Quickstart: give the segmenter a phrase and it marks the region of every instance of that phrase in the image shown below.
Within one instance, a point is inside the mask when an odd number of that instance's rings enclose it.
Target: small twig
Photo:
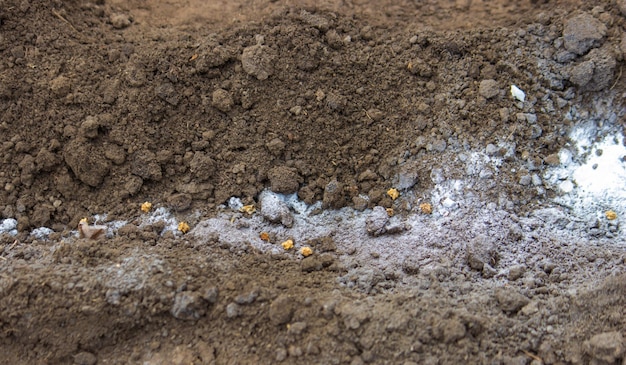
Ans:
[[[620,65],[620,68],[618,76],[615,81],[613,85],[611,86],[610,90],[614,90],[613,89],[617,84],[619,81],[622,75],[622,68]]]
[[[73,31],[78,33],[77,29],[67,20],[59,13],[56,10],[52,9],[51,12],[61,20],[70,26],[73,30]]]
[[[536,360],[540,362],[541,363],[543,363],[543,359],[538,356],[527,351],[522,349],[521,351],[526,355],[534,360]]]

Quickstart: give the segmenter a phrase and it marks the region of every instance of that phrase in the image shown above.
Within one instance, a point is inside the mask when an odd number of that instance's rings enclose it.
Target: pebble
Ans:
[[[267,220],[273,223],[279,223],[288,228],[293,226],[294,219],[286,202],[285,202],[276,194],[270,191],[266,190],[259,195],[259,200],[261,207],[260,214]]]
[[[378,236],[386,233],[386,226],[389,221],[389,216],[385,208],[380,206],[375,206],[369,216],[366,219],[366,230],[369,236]]]
[[[522,175],[519,180],[519,184],[523,186],[527,186],[531,184],[532,180],[532,177],[529,175]]]
[[[170,312],[175,318],[185,320],[196,320],[205,314],[204,303],[203,305],[202,299],[197,293],[193,292],[188,292],[184,291],[177,294]]]
[[[236,303],[229,303],[226,308],[226,314],[228,318],[232,319],[240,316],[241,314],[241,310],[240,306]]]
[[[97,362],[97,357],[93,354],[89,352],[81,352],[75,355],[74,356],[74,361],[73,361],[75,365],[95,365]]]

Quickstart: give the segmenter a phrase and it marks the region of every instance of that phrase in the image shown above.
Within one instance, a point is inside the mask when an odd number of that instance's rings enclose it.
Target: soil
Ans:
[[[252,363],[373,364],[626,364],[626,236],[619,222],[626,214],[623,188],[585,199],[582,183],[571,183],[570,170],[603,151],[597,148],[576,152],[573,132],[584,127],[592,144],[608,138],[624,146],[626,76],[622,72],[626,50],[626,1],[596,1],[303,1],[276,0],[234,1],[55,1],[0,0],[0,254],[0,354],[11,364],[242,364]],[[84,217],[108,231],[96,240],[75,231]],[[526,93],[522,101],[511,96],[512,84]],[[283,249],[290,238],[296,248]]]

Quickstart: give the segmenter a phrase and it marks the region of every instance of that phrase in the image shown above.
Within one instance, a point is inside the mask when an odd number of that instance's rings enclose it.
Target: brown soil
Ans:
[[[353,270],[341,262],[338,248],[308,259],[258,251],[249,245],[233,246],[213,237],[161,233],[164,223],[139,225],[142,201],[166,208],[193,226],[217,214],[230,196],[258,206],[259,193],[267,188],[286,194],[295,193],[309,205],[322,200],[324,209],[385,207],[407,216],[417,208],[396,204],[386,191],[398,184],[398,176],[414,172],[418,181],[406,188],[418,198],[435,187],[439,172],[458,180],[468,173],[458,156],[464,151],[483,151],[491,143],[504,164],[496,179],[485,173],[466,193],[485,206],[505,200],[520,218],[560,194],[547,183],[543,192],[519,183],[524,174],[549,168],[556,152],[568,144],[567,132],[577,118],[564,117],[574,106],[595,115],[611,114],[614,130],[623,125],[626,76],[622,76],[626,3],[622,1],[304,1],[54,1],[0,0],[0,216],[18,220],[17,235],[0,234],[0,348],[6,363],[19,364],[252,364],[256,363],[403,364],[489,363],[493,364],[626,363],[626,256],[623,243],[608,248],[601,243],[571,250],[565,268],[537,266],[532,283],[474,272],[475,267],[445,266],[427,273],[403,267],[410,280],[386,271],[375,291],[354,289],[337,280]],[[604,35],[580,56],[563,47],[563,34],[566,21],[585,12],[607,27]],[[114,236],[94,241],[73,236],[80,219],[97,215],[130,222]],[[527,91],[527,103],[516,106],[508,91],[512,83]],[[55,231],[44,241],[28,233],[43,225]],[[541,251],[559,264],[559,252],[544,241]],[[587,60],[596,66],[587,73],[576,67]]]

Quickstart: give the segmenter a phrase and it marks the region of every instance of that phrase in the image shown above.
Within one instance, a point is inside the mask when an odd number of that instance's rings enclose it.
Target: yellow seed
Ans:
[[[422,213],[427,214],[431,214],[433,210],[432,207],[433,206],[429,203],[421,203],[419,206],[420,209]]]
[[[190,226],[185,222],[180,222],[178,225],[178,231],[182,232],[183,234],[187,233],[190,229]]]
[[[605,212],[605,215],[608,220],[615,220],[617,217],[617,213],[611,210]]]
[[[309,247],[307,246],[300,248],[300,253],[305,257],[307,257],[313,254],[313,250]]]
[[[141,211],[145,213],[147,213],[151,210],[152,206],[152,203],[148,202],[144,202],[141,206]]]
[[[81,223],[88,223],[88,219],[87,218],[83,218],[78,222]]]
[[[254,205],[244,205],[246,206],[242,206],[239,210],[241,212],[251,215],[254,213],[255,213],[255,209]]]
[[[293,248],[294,246],[294,241],[292,239],[288,239],[281,244],[284,250],[289,250]]]
[[[394,188],[392,188],[387,191],[387,194],[392,200],[396,200],[399,196],[400,194],[398,190]]]

